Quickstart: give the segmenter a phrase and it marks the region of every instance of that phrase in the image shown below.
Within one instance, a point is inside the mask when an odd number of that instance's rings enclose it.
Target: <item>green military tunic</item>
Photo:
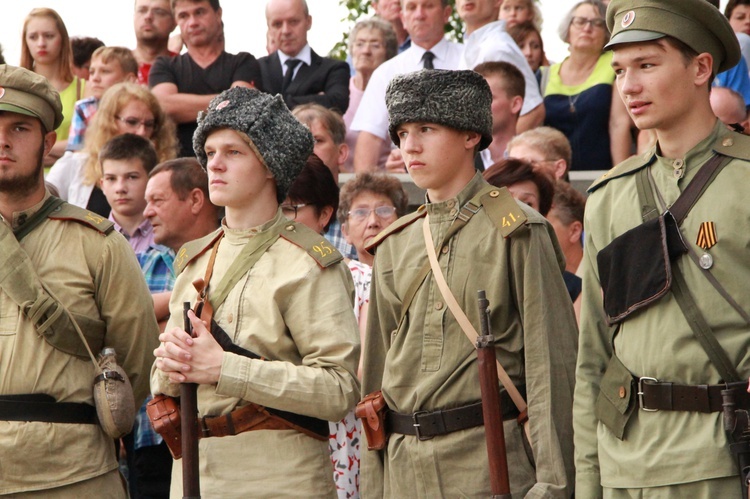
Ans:
[[[647,412],[636,409],[627,424],[621,441],[597,419],[594,410],[603,372],[612,353],[613,328],[607,327],[603,312],[602,295],[596,258],[598,252],[619,235],[641,223],[641,205],[636,188],[635,172],[654,160],[649,167],[656,187],[667,205],[672,204],[699,169],[717,151],[732,158],[698,200],[681,225],[682,238],[700,255],[705,251],[696,245],[701,223],[714,222],[719,241],[707,251],[713,258],[712,273],[745,310],[750,310],[748,251],[750,236],[746,189],[750,182],[750,138],[728,131],[718,120],[712,133],[681,158],[665,158],[658,155],[658,147],[629,160],[610,171],[594,189],[587,203],[585,221],[586,234],[583,265],[583,299],[574,411],[577,479],[576,496],[590,498],[601,497],[602,487],[617,489],[656,487],[727,477],[737,473],[727,446],[720,413],[671,412]],[[668,293],[652,306],[629,317],[622,324],[614,342],[617,356],[632,374],[680,384],[718,384],[721,377],[695,338],[672,293]],[[724,350],[745,379],[750,373],[748,325],[714,288],[686,254],[677,263],[698,306]],[[673,170],[684,163],[685,176],[677,181]],[[723,497],[720,485],[713,492],[712,497]],[[740,490],[736,481],[732,496]],[[714,480],[722,485],[727,480]]]
[[[225,414],[250,402],[273,408],[330,421],[338,421],[352,409],[361,394],[356,374],[360,348],[358,329],[353,313],[353,285],[350,273],[334,248],[321,237],[300,224],[287,221],[279,210],[273,220],[253,229],[235,230],[224,227],[210,284],[216,287],[246,245],[272,231],[282,234],[232,289],[223,303],[214,310],[214,319],[236,344],[267,359],[256,360],[231,353],[225,353],[218,384],[198,386],[198,409],[201,417]],[[320,441],[294,430],[257,430],[226,437],[201,439],[199,443],[201,491],[204,498],[336,497],[328,441]],[[177,278],[170,302],[171,317],[166,329],[182,326],[183,301],[194,303],[197,296],[192,281],[204,277],[211,251],[207,251],[191,261]],[[179,395],[179,385],[170,383],[165,374],[154,366],[152,373],[152,392]],[[171,497],[182,497],[181,466],[179,462],[173,466]],[[284,238],[285,233],[298,232],[315,243],[304,249]],[[323,257],[338,256],[338,262],[324,268],[311,254]],[[202,240],[205,247],[216,237],[213,233]],[[184,248],[177,254],[176,265],[180,266]]]
[[[46,219],[20,242],[21,246],[28,255],[39,277],[70,311],[104,326],[104,345],[114,347],[121,364],[130,377],[138,408],[148,392],[148,372],[153,359],[152,351],[158,344],[158,331],[151,298],[132,250],[124,238],[113,230],[106,234],[84,223],[87,216],[94,225],[106,221],[97,215],[73,208],[78,219],[60,220]],[[119,486],[116,473],[118,465],[112,440],[98,425],[33,422],[0,421],[0,495],[41,491],[41,495],[60,497],[125,497],[125,490]],[[0,291],[0,395],[29,394],[45,394],[53,396],[57,401],[93,404],[93,382],[96,371],[90,358],[74,357],[53,347],[38,334],[33,323],[24,315],[5,291]],[[28,210],[14,214],[13,220],[3,222],[13,227],[42,207],[42,202]],[[112,472],[116,487],[100,490],[101,483],[112,483]],[[67,486],[59,490],[47,490]]]
[[[577,337],[575,319],[562,277],[563,262],[550,225],[534,210],[519,207],[505,190],[512,207],[528,219],[507,238],[483,208],[438,253],[441,268],[454,295],[476,329],[480,330],[476,290],[485,289],[490,303],[490,324],[495,337],[497,357],[516,385],[526,385],[533,451],[538,465],[534,471],[523,448],[521,427],[513,420],[504,423],[513,496],[570,498],[573,483],[571,410]],[[430,273],[416,293],[403,323],[399,324],[402,300],[416,273],[427,260],[422,228],[422,218],[387,237],[376,250],[365,352],[363,391],[367,393],[382,388],[389,408],[403,414],[452,408],[478,401],[481,397],[475,348],[462,331],[446,305]],[[491,495],[484,428],[480,426],[420,441],[415,437],[392,433],[385,451],[362,451],[362,483],[363,497],[485,497]],[[439,243],[463,205],[483,189],[490,190],[478,173],[456,197],[445,202],[426,204],[434,245]]]

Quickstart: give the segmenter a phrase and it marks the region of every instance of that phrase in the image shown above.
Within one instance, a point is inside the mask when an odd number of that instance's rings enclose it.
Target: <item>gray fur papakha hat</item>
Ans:
[[[485,149],[492,141],[491,91],[484,77],[471,70],[422,70],[393,77],[386,91],[386,103],[389,115],[389,134],[394,144],[399,147],[400,141],[396,133],[397,127],[406,122],[422,122],[433,123],[459,130],[475,131],[481,135],[480,150]]]
[[[207,158],[204,148],[208,134],[217,129],[226,128],[245,133],[251,139],[261,156],[261,161],[265,163],[275,178],[277,189],[277,200],[283,201],[290,186],[304,166],[307,159],[313,151],[314,141],[311,132],[293,116],[280,96],[273,96],[254,89],[235,87],[223,92],[211,100],[206,111],[198,113],[198,125],[193,137],[193,147],[197,158],[205,170],[207,163]]]

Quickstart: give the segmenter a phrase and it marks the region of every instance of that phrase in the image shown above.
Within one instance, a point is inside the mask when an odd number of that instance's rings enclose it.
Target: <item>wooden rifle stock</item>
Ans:
[[[476,342],[483,415],[487,447],[492,497],[499,499],[511,499],[506,448],[505,443],[501,402],[497,372],[494,339],[490,332],[488,310],[489,304],[484,290],[478,290],[478,299],[481,333]]]
[[[200,489],[198,443],[197,394],[197,383],[182,383],[180,388],[182,455],[183,499],[200,499]],[[187,314],[190,309],[190,302],[184,302],[183,314],[185,331],[192,336],[194,336],[191,324]]]

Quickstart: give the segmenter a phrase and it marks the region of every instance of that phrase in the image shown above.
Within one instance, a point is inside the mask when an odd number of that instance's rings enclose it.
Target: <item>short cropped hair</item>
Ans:
[[[359,31],[363,29],[371,29],[379,31],[383,37],[386,52],[385,59],[389,60],[398,54],[398,41],[395,31],[390,23],[378,17],[373,17],[365,20],[358,21],[352,29],[349,35],[348,42],[348,49],[350,54],[352,52],[353,44]]]
[[[112,61],[117,61],[124,72],[136,75],[138,74],[138,64],[133,55],[131,50],[124,47],[112,46],[109,47],[103,46],[96,49],[92,54],[91,59],[98,58],[104,63],[108,63]]]
[[[170,0],[170,6],[172,13],[174,13],[176,4],[181,1],[186,1],[190,3],[200,3],[205,2],[209,3],[212,9],[216,12],[221,8],[219,0]]]
[[[342,225],[347,222],[349,212],[351,209],[354,199],[359,195],[366,192],[384,196],[390,199],[393,205],[396,209],[396,215],[400,217],[406,214],[408,203],[408,196],[399,180],[394,177],[381,173],[360,173],[351,179],[342,187],[339,198],[339,205],[337,215],[338,220]]]
[[[310,127],[315,120],[319,121],[330,134],[334,143],[338,145],[344,144],[346,133],[346,126],[341,115],[334,111],[316,103],[307,103],[296,106],[291,113],[302,123]]]
[[[496,163],[483,172],[483,176],[486,181],[491,184],[498,187],[508,187],[521,182],[530,181],[536,185],[539,192],[539,212],[546,217],[552,205],[554,190],[553,181],[550,175],[540,168],[535,168],[532,163],[524,160],[513,158],[507,158]]]
[[[571,146],[566,136],[561,132],[553,127],[543,126],[528,130],[512,138],[509,142],[507,148],[509,150],[520,144],[524,144],[541,152],[547,161],[555,161],[559,159],[564,159],[569,170],[572,160],[572,151]]]
[[[568,226],[576,221],[583,223],[586,199],[583,195],[568,182],[558,179],[554,185],[554,192],[551,210],[555,210],[556,215],[563,225]]]
[[[516,66],[510,63],[502,61],[483,62],[475,67],[474,71],[486,78],[493,75],[501,77],[503,81],[503,87],[509,98],[519,96],[525,99],[525,88],[526,84],[524,76]]]
[[[202,191],[206,199],[209,199],[208,179],[207,173],[202,167],[199,161],[193,157],[182,157],[158,163],[149,174],[149,179],[162,172],[171,172],[170,179],[170,186],[172,190],[177,196],[179,200],[185,200],[192,191],[197,188]]]
[[[297,177],[290,187],[286,197],[294,203],[303,203],[314,207],[318,216],[326,206],[332,207],[333,211],[332,215],[324,229],[326,232],[334,220],[333,214],[337,212],[339,204],[339,189],[331,171],[316,154],[311,154]]]
[[[92,58],[94,51],[101,47],[105,46],[104,42],[103,42],[97,38],[91,37],[72,37],[70,41],[72,50],[73,62],[74,66],[81,67]]]
[[[107,160],[139,160],[147,174],[151,172],[158,162],[155,148],[150,141],[136,134],[127,133],[115,137],[108,141],[102,148],[99,153],[98,158],[101,166]]]

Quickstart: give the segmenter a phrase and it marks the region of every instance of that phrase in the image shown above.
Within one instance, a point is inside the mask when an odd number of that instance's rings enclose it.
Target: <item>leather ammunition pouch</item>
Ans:
[[[157,395],[147,403],[146,410],[149,419],[155,431],[163,438],[169,449],[174,459],[180,459],[182,455],[181,426],[179,407],[177,399],[164,395]]]
[[[388,437],[386,430],[386,413],[388,408],[381,390],[379,390],[365,396],[357,405],[355,409],[355,416],[362,420],[362,427],[367,439],[368,450],[380,450],[384,449],[387,443]]]
[[[624,366],[614,353],[601,380],[599,393],[595,403],[595,415],[618,439],[622,440],[627,423],[632,415],[635,405],[634,401],[635,383],[632,373]]]
[[[604,304],[607,320],[610,325],[620,322],[636,311],[647,307],[658,300],[670,290],[672,283],[672,273],[671,262],[688,251],[674,217],[668,210],[665,213],[638,226],[620,235],[598,253],[597,260],[601,285],[603,290]]]

